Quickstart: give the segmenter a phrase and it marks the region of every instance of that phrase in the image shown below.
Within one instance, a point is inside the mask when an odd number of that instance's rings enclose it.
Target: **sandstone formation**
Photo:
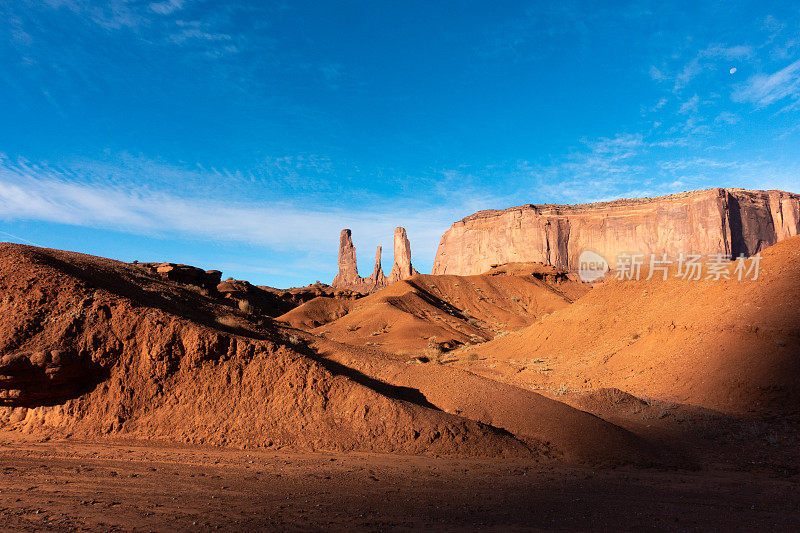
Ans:
[[[397,227],[394,233],[394,265],[389,276],[389,283],[409,278],[418,273],[414,269],[411,262],[411,256],[410,243],[407,237],[406,230],[401,227]]]
[[[170,263],[142,263],[134,262],[135,265],[146,270],[152,274],[156,274],[164,279],[188,285],[196,286],[214,291],[221,280],[221,272],[218,270],[204,270],[190,265]]]
[[[441,239],[432,270],[433,274],[471,275],[486,272],[493,265],[516,262],[538,262],[568,271],[577,271],[580,253],[587,249],[602,254],[613,269],[618,254],[625,253],[649,255],[666,253],[674,259],[681,253],[708,254],[751,255],[800,232],[800,195],[776,190],[766,191],[716,188],[654,198],[632,199],[581,205],[527,205],[501,210],[481,211],[453,224]]]
[[[386,285],[387,281],[382,269],[382,263],[381,259],[382,253],[382,247],[378,245],[375,258],[375,263],[372,275],[369,279],[373,280],[376,288],[381,287]]]
[[[381,260],[382,246],[377,247],[374,269],[372,274],[366,278],[360,277],[358,273],[355,248],[352,242],[351,229],[343,229],[340,235],[340,240],[338,264],[339,270],[331,285],[337,289],[347,289],[367,293],[376,291],[396,281],[406,279],[418,273],[411,264],[411,256],[410,243],[404,228],[397,227],[394,234],[394,264],[388,279],[383,272]]]
[[[342,229],[340,236],[338,263],[339,272],[332,282],[333,287],[357,284],[363,279],[358,274],[355,248],[352,242],[352,235],[350,229]]]

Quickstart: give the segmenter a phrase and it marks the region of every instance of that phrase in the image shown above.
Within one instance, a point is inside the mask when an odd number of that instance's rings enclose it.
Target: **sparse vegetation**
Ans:
[[[293,334],[288,334],[290,335],[284,335],[283,339],[285,343],[293,346],[297,346],[301,344],[302,344],[303,340],[297,335]]]
[[[224,315],[216,318],[216,322],[225,327],[234,328],[239,327],[240,323],[238,318],[232,315]]]
[[[239,300],[237,305],[238,305],[239,310],[243,313],[248,314],[248,315],[253,313],[254,309],[251,303],[247,300]]]

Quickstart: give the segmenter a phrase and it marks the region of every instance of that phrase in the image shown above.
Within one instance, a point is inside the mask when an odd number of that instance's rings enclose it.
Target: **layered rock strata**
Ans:
[[[675,258],[681,253],[703,254],[752,255],[777,242],[800,233],[800,195],[776,190],[764,191],[716,188],[654,198],[628,199],[581,205],[525,205],[504,210],[481,211],[453,224],[441,238],[432,270],[433,274],[471,275],[486,272],[493,265],[516,262],[538,262],[567,271],[577,271],[580,253],[587,249],[601,254],[613,269],[618,254],[666,254]]]

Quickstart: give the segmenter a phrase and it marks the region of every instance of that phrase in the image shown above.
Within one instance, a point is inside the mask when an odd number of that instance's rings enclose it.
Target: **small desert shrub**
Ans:
[[[245,300],[239,300],[237,304],[240,311],[246,314],[252,314],[253,310],[254,310],[252,305],[249,301]]]
[[[437,337],[432,335],[429,339],[426,352],[426,356],[432,361],[438,364],[442,364],[443,349],[441,345],[437,342]]]
[[[226,327],[233,328],[240,326],[238,320],[235,316],[229,315],[225,315],[223,316],[217,317],[216,321],[221,325]]]

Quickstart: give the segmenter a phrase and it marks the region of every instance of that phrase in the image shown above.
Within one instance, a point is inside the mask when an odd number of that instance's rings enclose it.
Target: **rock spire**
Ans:
[[[406,279],[418,273],[412,266],[410,245],[405,228],[397,227],[394,233],[394,265],[388,278],[382,270],[382,246],[377,246],[374,269],[371,275],[365,278],[359,276],[357,265],[355,248],[352,241],[351,229],[342,229],[340,236],[338,267],[338,272],[331,285],[336,288],[344,288],[364,292],[373,292],[382,288],[395,281]]]

